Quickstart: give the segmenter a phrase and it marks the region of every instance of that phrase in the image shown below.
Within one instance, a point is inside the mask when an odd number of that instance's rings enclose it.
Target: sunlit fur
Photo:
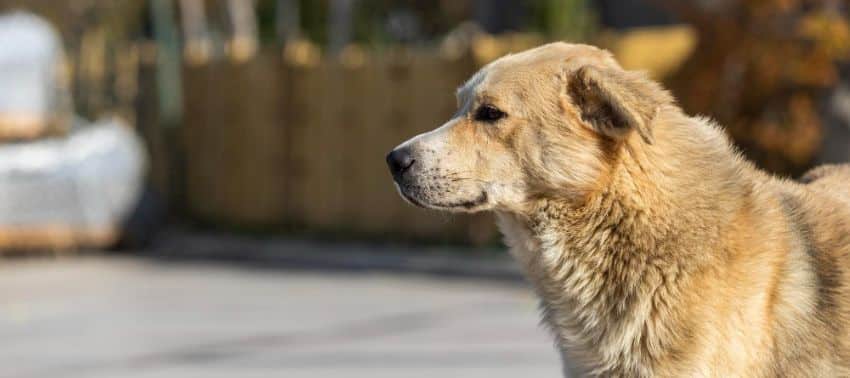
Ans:
[[[850,166],[819,167],[799,183],[768,176],[740,157],[731,146],[723,131],[706,119],[685,116],[665,90],[639,73],[623,71],[607,52],[590,46],[556,43],[501,58],[484,68],[458,90],[459,111],[445,126],[404,143],[417,159],[406,180],[397,185],[405,197],[422,206],[451,211],[495,211],[506,241],[540,297],[544,324],[551,330],[563,355],[584,374],[607,376],[729,377],[802,376],[850,376],[850,177]],[[475,110],[482,102],[495,105],[509,116],[492,124],[474,120]]]

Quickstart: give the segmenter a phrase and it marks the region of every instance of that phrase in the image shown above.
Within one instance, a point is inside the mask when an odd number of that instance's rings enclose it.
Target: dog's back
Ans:
[[[785,205],[793,208],[788,215],[791,223],[806,247],[807,262],[814,274],[811,286],[815,288],[816,297],[814,310],[807,319],[798,319],[802,322],[815,322],[811,332],[825,332],[818,337],[808,336],[814,347],[810,352],[817,354],[824,360],[850,361],[850,296],[847,291],[850,287],[850,164],[819,166],[806,173],[800,180],[803,185],[803,191],[791,190],[784,196]],[[829,376],[845,376],[850,373],[850,366],[828,368],[821,366]],[[800,367],[790,362],[787,367],[791,369]]]
[[[820,190],[828,192],[846,201],[850,204],[850,164],[841,164],[839,165],[824,165],[813,169],[806,173],[801,179],[802,182]]]

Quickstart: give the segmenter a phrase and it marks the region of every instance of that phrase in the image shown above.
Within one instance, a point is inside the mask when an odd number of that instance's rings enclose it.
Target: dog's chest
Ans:
[[[555,230],[548,233],[533,230],[521,221],[509,215],[497,216],[499,228],[514,258],[518,261],[527,277],[534,286],[541,299],[542,321],[552,331],[563,354],[573,356],[584,365],[610,371],[624,368],[634,372],[638,364],[630,350],[630,343],[620,342],[616,340],[632,340],[634,330],[646,319],[642,313],[635,314],[641,316],[623,318],[619,327],[612,327],[609,319],[599,316],[602,312],[596,305],[579,299],[598,297],[580,288],[603,287],[593,272],[568,258],[570,247]],[[583,308],[584,312],[576,311]]]
[[[528,269],[533,262],[535,258],[534,254],[539,250],[540,244],[527,226],[510,214],[503,214],[499,213],[497,216],[497,225],[504,238],[505,244],[509,247],[509,251],[514,258],[518,261],[523,269]]]
[[[559,302],[556,297],[560,297],[560,290],[552,285],[550,274],[552,265],[557,263],[557,256],[562,252],[546,250],[555,247],[544,244],[544,239],[537,235],[523,222],[510,215],[498,214],[497,219],[498,226],[511,255],[519,264],[527,278],[534,286],[541,300],[542,319],[544,323],[553,333],[562,347],[566,347],[564,340],[575,339],[577,335],[571,335],[569,329],[559,326],[560,319],[573,315],[571,310],[553,306],[551,302]]]

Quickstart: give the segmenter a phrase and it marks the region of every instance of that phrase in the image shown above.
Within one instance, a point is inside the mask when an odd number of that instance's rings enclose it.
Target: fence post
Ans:
[[[232,29],[232,33],[228,41],[227,50],[231,58],[237,62],[245,62],[255,56],[259,47],[257,22],[255,11],[255,0],[227,0],[227,7],[231,22]]]
[[[204,0],[179,0],[182,19],[183,38],[185,42],[184,57],[187,63],[194,65],[201,64],[209,61],[212,53],[212,44],[207,27],[207,23]]]

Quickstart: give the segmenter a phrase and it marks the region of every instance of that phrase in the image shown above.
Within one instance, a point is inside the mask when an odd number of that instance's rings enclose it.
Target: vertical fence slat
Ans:
[[[215,131],[208,122],[208,116],[210,111],[207,97],[210,93],[207,87],[209,74],[212,69],[209,65],[190,66],[186,65],[183,70],[183,112],[182,143],[185,165],[185,184],[186,206],[191,213],[203,217],[214,216],[217,212],[215,208],[216,204],[214,190],[216,178],[209,169],[212,163],[205,154],[208,141],[216,138],[211,134]]]
[[[291,156],[298,177],[291,179],[290,202],[290,210],[298,219],[296,223],[321,228],[333,227],[339,221],[338,216],[341,212],[341,180],[337,174],[342,167],[340,146],[343,142],[339,126],[334,120],[334,115],[338,110],[340,101],[338,89],[335,83],[337,67],[332,62],[324,62],[314,66],[300,66],[292,68],[290,111],[293,112]]]
[[[282,222],[285,214],[284,201],[284,132],[278,115],[280,95],[279,67],[271,56],[266,55],[242,64],[224,62],[188,67],[186,71],[187,98],[186,105],[187,192],[192,210],[201,216],[234,224],[270,225]]]

